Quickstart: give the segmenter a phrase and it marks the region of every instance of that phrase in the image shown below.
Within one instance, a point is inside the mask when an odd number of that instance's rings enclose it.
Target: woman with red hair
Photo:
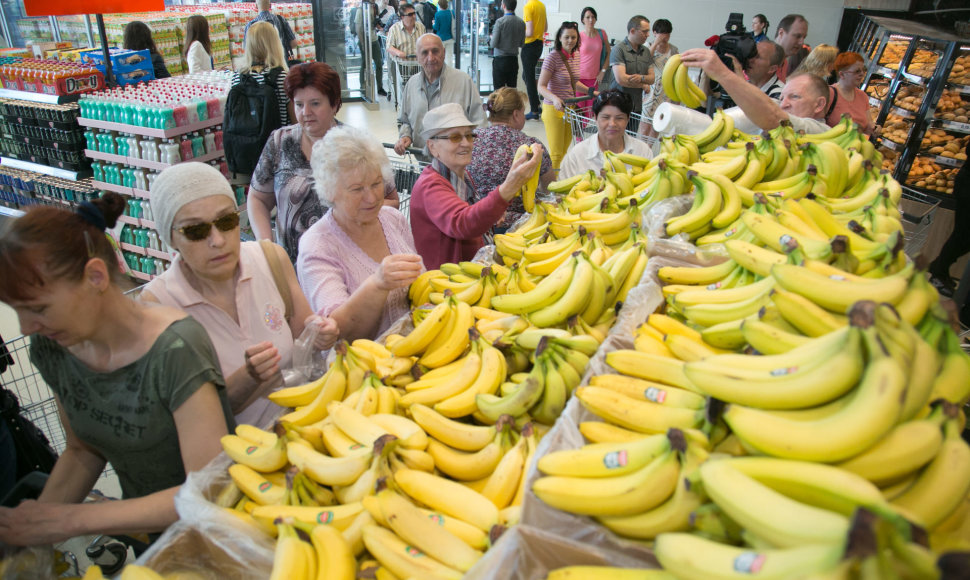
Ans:
[[[313,62],[294,66],[287,75],[284,85],[287,97],[292,101],[296,123],[276,130],[270,136],[253,173],[248,195],[248,208],[253,229],[257,239],[274,239],[270,218],[271,209],[277,208],[277,242],[285,248],[293,264],[297,259],[300,236],[327,211],[314,193],[311,167],[309,162],[314,144],[323,138],[329,130],[339,124],[335,117],[341,106],[341,86],[339,77],[334,69],[325,63]],[[391,181],[385,204],[397,205],[397,193]]]
[[[865,92],[858,88],[864,78],[866,70],[863,59],[857,52],[844,52],[837,55],[835,62],[835,69],[838,81],[833,86],[832,99],[835,103],[830,103],[829,112],[826,117],[826,123],[830,126],[835,126],[841,119],[844,114],[848,114],[866,135],[871,135],[875,127],[869,113],[869,105],[868,96]]]

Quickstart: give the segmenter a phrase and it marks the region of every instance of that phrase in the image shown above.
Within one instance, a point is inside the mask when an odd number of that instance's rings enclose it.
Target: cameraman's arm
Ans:
[[[763,130],[771,130],[790,117],[782,110],[778,104],[764,93],[757,87],[749,83],[741,76],[734,73],[724,65],[713,50],[696,48],[688,50],[682,53],[682,63],[688,66],[700,67],[708,76],[712,80],[719,83],[723,89],[740,108],[750,120]]]

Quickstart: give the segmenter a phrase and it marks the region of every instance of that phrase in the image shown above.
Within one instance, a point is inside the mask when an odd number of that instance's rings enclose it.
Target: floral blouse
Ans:
[[[515,152],[520,145],[540,143],[540,141],[506,125],[493,125],[476,130],[479,137],[475,143],[470,164],[467,169],[475,186],[472,202],[482,199],[501,184],[505,179],[511,166]],[[517,195],[510,203],[502,220],[494,227],[498,231],[504,231],[525,213],[521,197]],[[551,169],[552,164],[547,148],[543,147],[540,173],[545,173]]]

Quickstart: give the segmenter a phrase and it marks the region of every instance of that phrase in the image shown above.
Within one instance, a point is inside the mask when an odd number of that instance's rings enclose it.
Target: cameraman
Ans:
[[[769,40],[763,40],[757,44],[757,55],[749,59],[745,72],[747,74],[749,83],[760,88],[760,90],[775,100],[780,100],[785,83],[778,78],[777,73],[784,61],[785,57],[784,49],[779,45]]]
[[[758,87],[749,83],[740,75],[726,67],[714,50],[696,48],[682,52],[682,64],[689,66],[700,67],[712,81],[718,82],[751,121],[763,130],[770,130],[778,126],[783,121],[790,121],[796,131],[802,130],[808,133],[820,133],[830,129],[824,120],[829,98],[829,87],[822,79],[810,74],[792,75],[781,93],[781,103],[774,101]]]

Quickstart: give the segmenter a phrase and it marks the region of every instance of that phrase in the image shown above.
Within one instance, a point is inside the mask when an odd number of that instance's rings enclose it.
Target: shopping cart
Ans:
[[[394,86],[394,99],[395,109],[397,109],[403,97],[403,91],[411,77],[421,71],[421,67],[417,60],[416,55],[408,55],[406,59],[399,59],[391,56],[391,62],[394,69],[392,76],[397,77]]]
[[[903,186],[903,194],[899,206],[901,214],[905,240],[904,252],[914,260],[919,256],[926,241],[933,224],[936,210],[940,207],[940,201],[916,190]]]
[[[419,160],[420,151],[410,147],[403,156],[397,154],[394,150],[394,144],[384,143],[385,148],[394,174],[395,186],[398,192],[400,201],[399,206],[400,211],[408,218],[411,194],[415,183],[428,163]]]
[[[595,118],[592,112],[591,105],[592,101],[588,95],[563,100],[566,106],[565,117],[569,123],[575,142],[579,143],[597,133],[597,127]],[[626,133],[631,137],[645,141],[653,147],[657,141],[656,138],[638,134],[632,127],[637,127],[642,121],[652,122],[652,119],[644,117],[639,113],[634,112],[630,114],[631,122],[627,125]]]

